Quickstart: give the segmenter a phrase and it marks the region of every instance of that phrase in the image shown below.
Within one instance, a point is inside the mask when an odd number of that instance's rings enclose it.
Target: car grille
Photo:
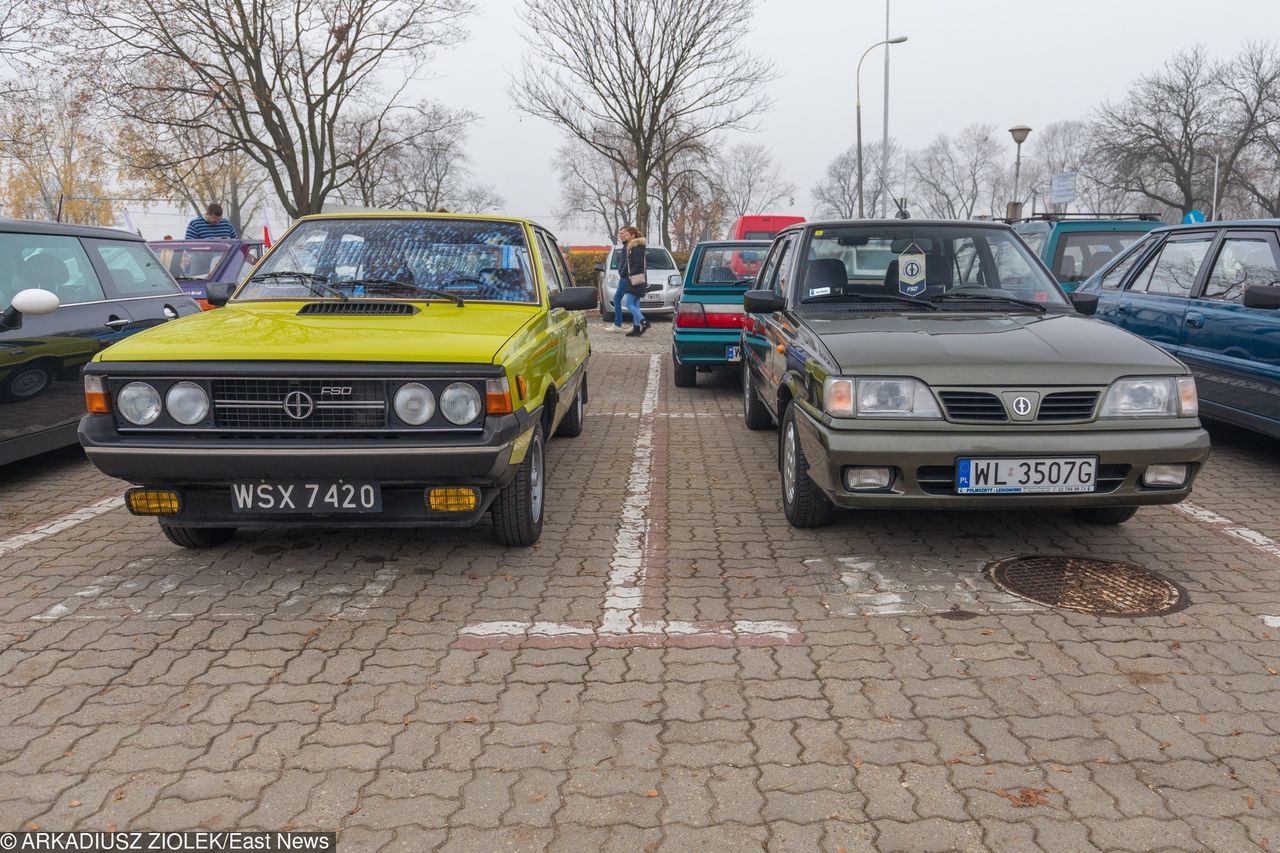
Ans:
[[[1037,417],[1038,421],[1060,421],[1087,420],[1092,417],[1099,395],[1098,391],[1081,391],[1079,392],[1060,392],[1047,395],[1041,402]]]
[[[319,431],[380,429],[388,426],[385,383],[373,380],[345,380],[241,379],[213,379],[214,419],[216,428],[232,430],[273,431]],[[349,393],[337,394],[324,392],[333,388],[349,389]]]
[[[663,291],[665,285],[659,283],[657,284],[649,284],[647,287],[647,292]]]
[[[959,421],[1004,422],[1007,418],[1003,403],[995,394],[979,392],[944,391],[939,394],[949,419]]]
[[[923,492],[932,495],[955,495],[955,466],[922,466],[916,470],[917,483]],[[1114,492],[1123,484],[1131,469],[1129,464],[1098,466],[1095,491],[1088,494],[1106,494]],[[1011,499],[1020,495],[1009,495]]]
[[[940,391],[939,395],[949,419],[955,421],[1001,423],[1009,421],[1003,401],[997,394],[985,392],[955,391]],[[1094,390],[1049,393],[1043,397],[1036,418],[1037,422],[1063,422],[1088,420],[1092,418],[1100,393]]]

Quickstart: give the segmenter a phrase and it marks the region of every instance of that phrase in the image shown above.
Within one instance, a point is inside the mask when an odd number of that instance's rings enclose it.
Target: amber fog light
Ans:
[[[1184,486],[1189,473],[1187,464],[1160,464],[1148,466],[1142,476],[1142,482],[1144,486],[1171,488]]]
[[[146,489],[132,489],[126,492],[126,504],[130,512],[136,515],[174,515],[180,513],[182,505],[181,497],[178,492],[170,490]]]
[[[430,488],[428,492],[428,505],[431,510],[437,512],[469,512],[475,510],[478,504],[478,491],[473,488]]]
[[[859,467],[847,467],[844,472],[844,483],[847,491],[863,491],[888,489],[893,480],[893,468],[885,467]]]

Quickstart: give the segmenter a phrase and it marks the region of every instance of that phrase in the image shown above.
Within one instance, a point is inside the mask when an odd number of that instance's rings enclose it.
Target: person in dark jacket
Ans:
[[[646,242],[640,231],[634,227],[629,226],[620,230],[620,235],[625,241],[619,264],[620,275],[618,287],[620,292],[626,288],[621,305],[632,314],[633,325],[627,336],[637,337],[643,334],[649,324],[644,318],[639,305],[639,301],[642,295],[647,292],[647,271]],[[621,275],[625,269],[625,276]]]

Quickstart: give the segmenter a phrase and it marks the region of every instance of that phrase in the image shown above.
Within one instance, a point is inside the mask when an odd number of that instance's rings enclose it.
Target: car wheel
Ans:
[[[561,421],[555,433],[556,437],[578,437],[583,430],[585,413],[585,401],[587,394],[587,380],[585,374],[569,410]]]
[[[772,420],[766,407],[759,398],[751,378],[750,370],[745,363],[741,367],[743,384],[744,418],[746,426],[752,430],[763,430],[769,428],[772,424]]]
[[[40,364],[31,364],[17,369],[0,384],[0,396],[17,401],[32,399],[47,390],[54,379],[54,373],[46,367]]]
[[[676,387],[684,388],[696,386],[696,367],[692,365],[686,365],[679,362],[673,352],[672,357],[673,380]]]
[[[799,528],[812,528],[824,526],[830,522],[833,508],[829,500],[808,475],[809,466],[799,441],[794,402],[787,406],[782,423],[781,460],[784,511],[790,524]]]
[[[160,527],[163,533],[173,544],[190,549],[205,549],[215,547],[228,541],[235,535],[236,527],[221,527],[207,528],[172,525],[161,523]]]
[[[512,482],[500,491],[492,507],[493,524],[496,538],[502,545],[523,547],[532,545],[539,539],[543,525],[543,508],[545,488],[544,440],[542,426],[534,426],[534,433],[524,459],[521,463]]]
[[[614,316],[611,309],[612,305],[610,301],[606,301],[603,288],[600,289],[599,307],[600,317],[607,322],[611,322]]]
[[[1092,524],[1107,525],[1116,525],[1126,522],[1136,514],[1138,507],[1130,506],[1126,507],[1096,507],[1076,508],[1072,509],[1073,515],[1081,521]]]

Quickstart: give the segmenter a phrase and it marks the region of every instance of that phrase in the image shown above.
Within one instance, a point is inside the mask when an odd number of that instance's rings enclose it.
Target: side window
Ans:
[[[1210,234],[1185,240],[1169,240],[1160,251],[1138,275],[1130,287],[1130,291],[1184,297],[1189,296],[1197,275],[1212,242]]]
[[[776,273],[778,262],[787,241],[778,241],[773,245],[762,267],[754,286],[761,289],[769,289]]]
[[[1139,246],[1100,279],[1100,285],[1101,289],[1114,290],[1119,288],[1128,274],[1147,251]]]
[[[106,296],[80,241],[73,237],[15,233],[0,233],[0,309],[8,307],[17,292],[31,288],[45,290],[56,294],[63,305],[105,300]]]
[[[560,279],[560,274],[555,261],[558,251],[554,249],[544,234],[538,231],[537,236],[540,268],[549,294],[559,293],[563,285]]]
[[[1235,302],[1239,302],[1246,287],[1254,285],[1271,285],[1280,280],[1280,272],[1271,241],[1262,236],[1252,237],[1229,237],[1224,240],[1205,287],[1204,298]]]
[[[116,296],[124,298],[174,294],[177,288],[154,254],[144,244],[131,242],[94,239],[85,241],[93,252],[97,254],[106,268],[110,279],[110,286]]]
[[[556,268],[558,271],[562,289],[572,287],[575,285],[567,260],[555,238],[546,234],[547,241],[553,252],[553,257]]]
[[[789,275],[791,264],[790,249],[794,241],[794,237],[788,237],[782,244],[778,253],[778,262],[776,268],[772,271],[771,278],[766,286],[775,292],[785,296],[789,285]]]

